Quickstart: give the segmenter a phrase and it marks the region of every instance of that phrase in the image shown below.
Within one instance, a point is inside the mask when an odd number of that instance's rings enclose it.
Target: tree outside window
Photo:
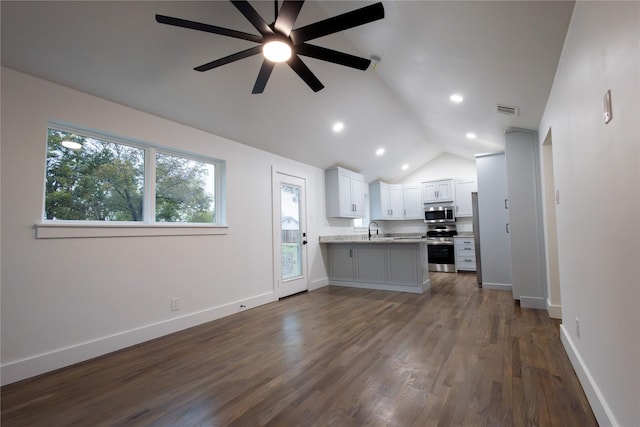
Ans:
[[[190,159],[177,155],[157,153],[149,147],[143,148],[99,138],[86,136],[50,127],[48,134],[46,170],[45,218],[49,220],[93,221],[171,222],[215,223],[215,164]],[[155,190],[155,201],[145,201],[145,177],[145,158],[151,153],[155,153],[151,160],[155,161],[155,180],[152,186]],[[144,219],[145,203],[154,202],[156,207],[155,218]]]

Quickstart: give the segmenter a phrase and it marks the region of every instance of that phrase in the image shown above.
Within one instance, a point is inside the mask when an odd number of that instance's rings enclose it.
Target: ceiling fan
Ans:
[[[197,67],[194,69],[202,72],[261,53],[265,56],[252,92],[254,94],[262,93],[277,62],[286,62],[315,93],[325,87],[301,59],[299,55],[310,57],[361,70],[366,70],[370,64],[371,60],[315,45],[308,44],[307,41],[355,27],[384,18],[384,9],[381,2],[377,3],[295,29],[292,28],[305,1],[284,0],[279,10],[277,0],[274,1],[275,21],[269,25],[246,0],[231,0],[231,2],[256,29],[261,35],[253,34],[197,22],[156,14],[156,22],[221,35],[258,43],[258,45]],[[271,56],[274,50],[277,56]]]

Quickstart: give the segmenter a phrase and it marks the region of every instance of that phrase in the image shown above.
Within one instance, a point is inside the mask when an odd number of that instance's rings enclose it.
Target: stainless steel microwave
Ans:
[[[425,223],[451,223],[455,222],[455,210],[453,206],[424,206],[424,219]]]

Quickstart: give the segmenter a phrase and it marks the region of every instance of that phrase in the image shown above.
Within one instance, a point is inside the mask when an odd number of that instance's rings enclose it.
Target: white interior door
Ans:
[[[282,298],[308,289],[307,264],[306,203],[306,196],[305,179],[281,173],[276,171],[273,175],[274,261],[274,276],[275,291],[278,298]]]

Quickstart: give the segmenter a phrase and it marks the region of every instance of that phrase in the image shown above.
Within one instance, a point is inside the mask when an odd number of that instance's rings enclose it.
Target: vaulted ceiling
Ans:
[[[375,55],[381,59],[377,66],[361,71],[307,57],[301,58],[326,87],[315,94],[286,64],[277,64],[263,94],[250,94],[262,62],[260,54],[205,72],[193,71],[194,67],[256,45],[255,43],[156,23],[156,13],[257,34],[254,28],[231,3],[224,1],[166,1],[0,2],[2,42],[2,65],[255,147],[322,168],[338,164],[362,172],[368,180],[379,178],[394,181],[410,173],[444,152],[472,159],[474,154],[500,150],[503,146],[503,131],[509,127],[537,128],[550,90],[573,9],[573,1],[384,1],[384,19],[314,40],[314,44],[368,58]],[[372,4],[368,1],[309,1],[304,4],[294,28]],[[270,23],[275,16],[272,1],[251,1],[252,6]],[[509,116],[496,112],[496,104],[518,107],[519,115]],[[464,96],[463,103],[453,104],[449,98],[454,92]],[[331,126],[339,120],[345,124],[343,132],[334,133]],[[377,148],[385,148],[384,156],[374,154]],[[465,138],[467,132],[476,133],[476,139]]]

